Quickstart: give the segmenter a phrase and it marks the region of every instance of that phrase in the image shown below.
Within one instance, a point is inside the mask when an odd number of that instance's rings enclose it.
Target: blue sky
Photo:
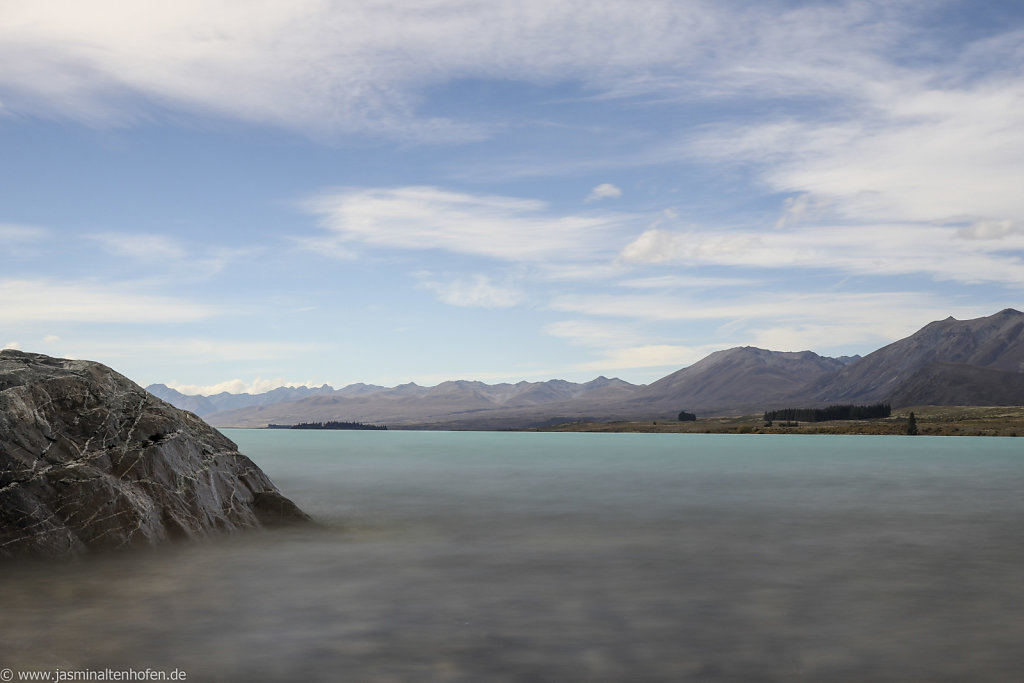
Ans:
[[[585,381],[600,374],[649,383],[718,349],[741,345],[838,355],[869,352],[938,319],[978,317],[1024,303],[1024,2],[1012,1],[706,2],[691,0],[469,2],[460,0],[324,1],[0,0],[0,346],[103,361],[141,383],[164,382],[188,391],[265,390],[284,383],[437,383],[447,379]]]

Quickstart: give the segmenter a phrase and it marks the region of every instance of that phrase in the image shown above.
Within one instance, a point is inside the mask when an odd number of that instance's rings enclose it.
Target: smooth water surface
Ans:
[[[226,432],[290,496],[321,523],[317,528],[246,534],[152,551],[71,563],[10,568],[0,578],[0,667],[45,668],[126,667],[185,670],[189,680],[444,681],[1019,681],[1024,670],[1024,440],[989,438],[287,431],[231,430]]]

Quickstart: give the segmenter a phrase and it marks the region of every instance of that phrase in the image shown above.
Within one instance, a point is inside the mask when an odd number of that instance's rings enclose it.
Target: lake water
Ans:
[[[0,577],[0,667],[27,669],[136,668],[187,672],[189,681],[971,681],[1020,681],[1024,665],[1024,440],[985,438],[400,432],[226,431],[283,490],[322,524],[315,528],[250,533],[156,550],[54,565],[6,567]]]

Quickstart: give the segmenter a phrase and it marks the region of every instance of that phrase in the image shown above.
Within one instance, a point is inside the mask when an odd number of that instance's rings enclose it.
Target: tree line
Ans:
[[[869,405],[834,405],[823,408],[789,408],[764,412],[764,420],[768,422],[777,420],[792,421],[817,422],[839,420],[853,420],[885,418],[891,416],[891,406],[887,402]]]
[[[268,429],[295,429],[318,430],[387,430],[387,425],[375,425],[356,422],[336,421],[329,421],[325,422],[321,422],[301,423],[293,425],[288,425],[268,424]]]

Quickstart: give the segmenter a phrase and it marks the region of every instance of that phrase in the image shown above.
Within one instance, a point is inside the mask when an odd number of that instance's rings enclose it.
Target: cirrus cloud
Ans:
[[[1018,254],[1024,250],[1024,234],[1009,230],[1002,231],[1001,240],[964,240],[962,230],[945,226],[905,224],[869,224],[865,225],[825,225],[768,233],[739,230],[703,230],[673,231],[650,228],[621,250],[620,259],[631,264],[664,264],[713,265],[765,269],[829,269],[841,272],[868,275],[891,275],[922,274],[934,279],[968,283],[994,283],[1024,288],[1024,263]]]
[[[487,128],[445,118],[416,116],[426,86],[460,78],[498,78],[548,82],[573,78],[598,81],[619,80],[628,72],[688,62],[700,55],[700,33],[728,27],[709,2],[656,0],[639,13],[626,3],[553,3],[531,0],[511,5],[460,0],[329,3],[311,0],[253,4],[241,0],[160,2],[156,0],[95,0],[86,6],[73,0],[15,1],[4,3],[4,19],[0,24],[0,94],[8,111],[64,116],[92,123],[120,123],[145,118],[149,103],[161,103],[184,110],[315,131],[368,131],[394,137],[440,140],[479,139]]]
[[[62,283],[44,279],[9,279],[0,281],[0,321],[6,324],[19,324],[43,322],[126,323],[153,323],[168,324],[197,321],[218,315],[221,311],[213,306],[162,295],[152,295],[131,291],[126,291],[127,287],[90,283]]]
[[[171,260],[180,259],[186,256],[186,250],[175,240],[166,236],[136,233],[100,233],[91,236],[92,239],[114,254],[140,261]]]
[[[630,221],[629,217],[615,214],[553,215],[542,201],[494,195],[476,195],[429,187],[411,187],[368,189],[347,189],[321,193],[303,203],[304,208],[320,218],[321,225],[332,234],[328,239],[304,238],[306,248],[349,251],[350,246],[360,244],[371,247],[410,250],[441,250],[507,261],[577,261],[613,254],[609,236],[622,233]]]
[[[525,300],[525,294],[518,288],[495,284],[488,275],[478,274],[442,282],[437,280],[429,273],[418,273],[418,287],[435,293],[439,300],[450,305],[462,307],[502,308],[517,306]]]
[[[440,141],[477,140],[492,134],[492,125],[420,114],[431,87],[465,79],[492,79],[548,85],[570,81],[583,84],[596,98],[718,98],[740,92],[775,97],[780,93],[834,92],[872,85],[872,80],[856,77],[886,65],[875,54],[914,38],[915,2],[870,3],[859,0],[811,6],[770,1],[746,8],[708,0],[647,0],[638,12],[635,3],[529,0],[513,3],[399,0],[334,3],[311,0],[272,2],[181,0],[171,3],[154,0],[8,0],[0,27],[0,97],[7,112],[71,118],[98,125],[148,120],[161,106],[314,132],[366,132],[407,139]]]

